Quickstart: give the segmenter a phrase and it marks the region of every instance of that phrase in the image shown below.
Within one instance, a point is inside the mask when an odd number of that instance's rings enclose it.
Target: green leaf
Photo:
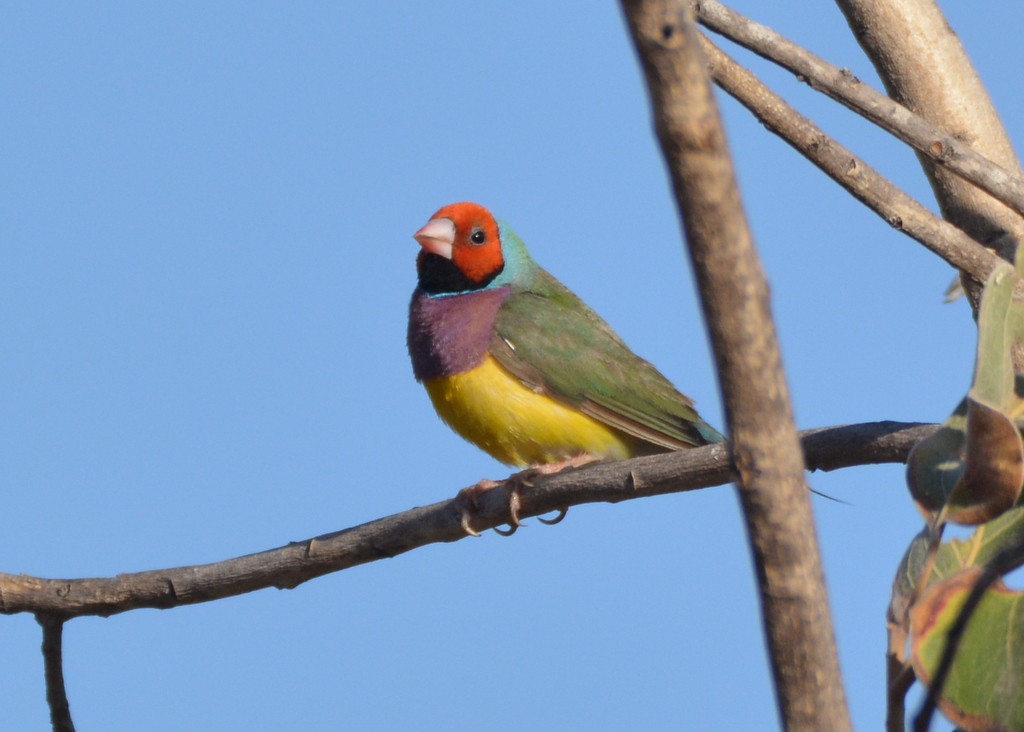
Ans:
[[[1013,349],[1024,336],[1024,302],[1014,302],[1015,272],[1008,264],[994,270],[985,287],[978,318],[979,339],[974,382],[967,396],[940,429],[913,449],[908,459],[908,485],[919,508],[929,521],[945,507],[947,520],[972,525],[992,520],[1018,502],[1024,482],[1024,446],[1017,421],[1024,416],[1024,401],[1018,393],[1012,358]],[[1023,254],[1018,263],[1018,270],[1024,263]]]
[[[938,706],[947,717],[966,730],[1024,730],[1024,593],[1012,590],[998,582],[983,595],[960,640],[950,673],[945,682]],[[946,646],[949,629],[954,624],[967,597],[983,571],[977,567],[970,567],[930,587],[910,613],[911,661],[918,678],[928,686]]]
[[[949,578],[965,569],[982,566],[988,562],[1004,547],[1024,540],[1024,507],[1015,507],[994,520],[977,527],[968,539],[954,539],[940,545],[931,574],[926,584],[932,584]],[[894,580],[889,613],[891,618],[898,622],[904,617],[915,590],[923,575],[927,552],[927,528],[914,538],[901,561]]]
[[[911,494],[927,521],[933,513],[937,513],[948,501],[965,472],[965,463],[967,436],[967,399],[965,398],[941,427],[932,435],[915,445],[908,457],[907,468],[907,479]]]

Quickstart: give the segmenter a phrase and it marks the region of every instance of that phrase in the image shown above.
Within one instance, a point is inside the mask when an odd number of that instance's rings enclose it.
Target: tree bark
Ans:
[[[698,19],[705,26],[790,71],[813,88],[829,96],[913,147],[922,158],[943,166],[983,189],[1020,214],[1024,215],[1024,178],[1016,168],[1004,168],[984,156],[979,149],[959,140],[956,136],[920,116],[859,80],[847,70],[838,68],[783,37],[771,29],[753,21],[713,0],[701,0]],[[1013,162],[1011,149],[1007,162]]]
[[[746,69],[735,62],[708,39],[703,39],[703,46],[710,63],[713,79],[723,90],[750,110],[771,132],[775,133],[893,227],[911,237],[955,267],[966,272],[979,281],[984,281],[1001,261],[996,255],[953,225],[934,214],[883,176],[879,172],[823,131],[809,119],[800,114]]]
[[[972,147],[998,165],[1020,176],[1020,165],[1009,138],[990,98],[957,36],[934,0],[836,0],[858,41],[875,66],[889,94],[898,102]],[[957,175],[919,154],[919,159],[929,179],[944,217],[977,240],[987,244],[1010,261],[1018,243],[1024,238],[1024,220],[1004,205]],[[975,303],[982,283],[972,279],[963,283]]]
[[[763,618],[780,715],[786,730],[850,730],[850,724],[800,449],[769,303],[768,287],[745,218],[731,162],[689,3],[652,0],[622,1],[650,91],[656,130],[670,171],[715,355],[731,442],[731,454],[759,584]]]

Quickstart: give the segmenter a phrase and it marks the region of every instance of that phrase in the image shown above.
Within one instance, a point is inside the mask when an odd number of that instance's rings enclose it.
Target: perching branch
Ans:
[[[764,58],[790,71],[814,89],[824,93],[910,145],[922,155],[973,183],[1024,216],[1024,178],[1019,171],[1003,168],[949,133],[860,81],[847,70],[838,68],[772,30],[713,0],[702,0],[698,5],[698,20],[707,28],[728,38]]]
[[[456,500],[446,500],[340,531],[253,554],[210,564],[123,574],[108,578],[52,579],[0,573],[0,614],[31,612],[47,619],[94,615],[105,616],[141,608],[169,608],[219,599],[271,587],[286,589],[331,572],[398,555],[425,545],[467,538],[460,525],[460,508]],[[734,480],[725,445],[712,446],[613,463],[598,464],[554,475],[538,477],[530,488],[522,492],[520,513],[524,518],[586,503],[619,501],[721,485]],[[879,422],[810,430],[803,433],[804,450],[809,470],[832,470],[864,464],[904,462],[912,446],[936,430],[936,425]],[[510,521],[508,488],[500,487],[481,495],[474,525],[479,531]]]
[[[672,180],[716,360],[731,443],[730,455],[738,473],[737,483],[758,578],[763,617],[781,718],[786,730],[850,730],[850,725],[812,514],[803,471],[803,457],[794,422],[769,303],[768,288],[744,214],[721,121],[714,101],[691,3],[656,0],[623,0],[623,5],[649,88],[655,125]]]
[[[950,223],[936,216],[911,197],[789,105],[748,70],[739,65],[710,41],[704,37],[703,48],[711,67],[712,77],[721,88],[747,108],[765,125],[893,227],[907,234],[952,265],[983,282],[1001,260],[997,256]]]

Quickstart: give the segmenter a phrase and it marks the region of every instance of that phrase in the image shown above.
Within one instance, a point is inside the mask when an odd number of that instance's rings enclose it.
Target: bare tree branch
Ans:
[[[1004,127],[986,91],[962,45],[934,0],[836,0],[860,44],[874,64],[889,93],[895,100],[969,145],[995,163],[1019,176],[1020,165]],[[971,236],[1005,254],[1014,251],[1016,244],[1024,239],[1024,219],[995,199],[926,157],[918,156],[930,180],[944,217]],[[973,303],[977,302],[983,281],[971,278],[964,283]]]
[[[890,645],[886,658],[887,701],[886,708],[886,732],[905,732],[905,699],[916,678],[910,665],[901,659],[902,649],[896,650]],[[905,642],[906,635],[902,629],[895,629],[896,636]]]
[[[140,608],[167,608],[215,600],[270,587],[285,589],[329,573],[400,554],[427,544],[456,541],[467,537],[460,526],[461,508],[454,498],[389,516],[355,527],[258,553],[209,564],[122,574],[110,578],[52,579],[0,573],[0,614],[32,612],[48,619],[92,615],[106,616]],[[520,514],[525,518],[585,503],[622,501],[725,484],[735,478],[724,444],[619,462],[598,464],[537,479],[530,489],[522,492]],[[903,462],[913,445],[933,432],[937,425],[879,422],[809,430],[802,434],[809,470],[832,470],[863,464]],[[510,520],[508,488],[500,487],[481,495],[474,522],[480,529],[498,526]]]
[[[74,732],[74,725],[70,710],[63,677],[62,642],[63,626],[65,621],[63,617],[39,613],[35,616],[43,631],[42,650],[44,661],[47,700],[49,708],[53,732]]]
[[[811,509],[803,473],[803,458],[794,422],[769,303],[768,287],[744,215],[727,145],[710,85],[690,2],[623,0],[623,5],[649,87],[656,128],[670,172],[716,360],[723,395],[739,492],[758,576],[762,610],[780,713],[788,730],[850,730],[850,724]]]
[[[973,183],[1024,216],[1024,177],[1017,171],[1001,167],[955,137],[860,81],[847,70],[836,67],[770,29],[722,5],[715,0],[702,0],[698,5],[698,18],[703,25],[792,72],[815,89],[828,95],[913,147],[922,155]]]
[[[748,70],[739,65],[705,37],[703,47],[710,64],[713,78],[723,90],[750,110],[766,127],[784,140],[892,226],[910,236],[957,268],[982,282],[1000,261],[998,257],[955,226],[934,215],[920,204],[790,106]]]

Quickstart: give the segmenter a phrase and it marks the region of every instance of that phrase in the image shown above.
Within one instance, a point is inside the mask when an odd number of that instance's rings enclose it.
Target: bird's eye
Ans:
[[[470,240],[473,244],[478,246],[484,244],[486,240],[486,236],[484,232],[481,228],[474,228],[470,236]]]

